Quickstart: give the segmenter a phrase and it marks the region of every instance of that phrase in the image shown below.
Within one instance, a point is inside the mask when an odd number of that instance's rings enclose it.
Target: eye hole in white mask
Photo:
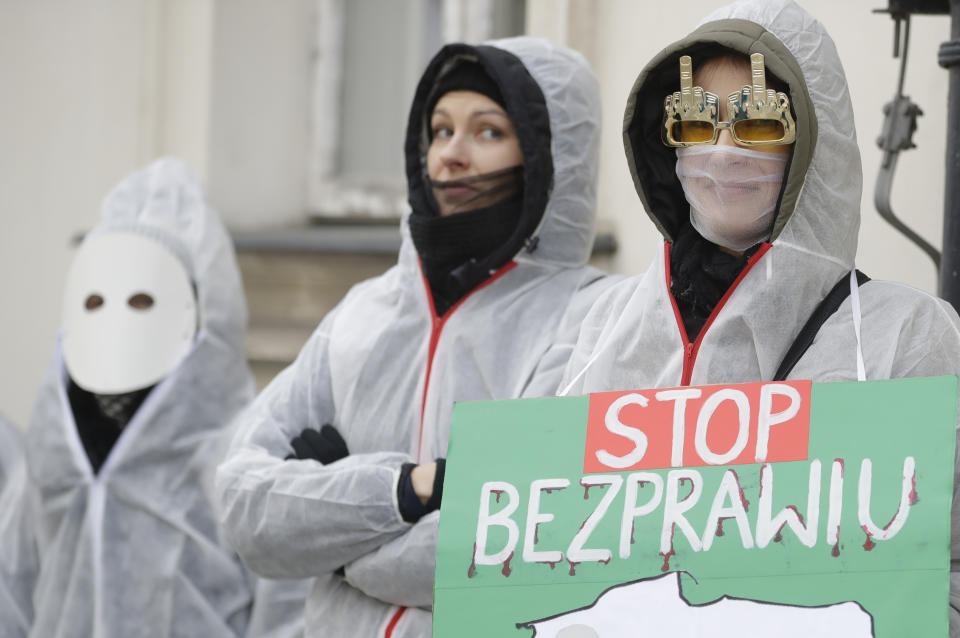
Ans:
[[[144,311],[150,309],[154,304],[153,296],[152,298],[148,293],[141,292],[131,296],[127,302],[130,307],[136,310]]]
[[[691,223],[700,234],[711,242],[735,251],[742,251],[767,238],[771,230],[787,162],[786,156],[725,145],[711,145],[677,149],[676,172],[690,207]]]
[[[85,301],[84,306],[86,310],[92,312],[98,309],[103,306],[104,300],[102,296],[94,293],[88,296]]]

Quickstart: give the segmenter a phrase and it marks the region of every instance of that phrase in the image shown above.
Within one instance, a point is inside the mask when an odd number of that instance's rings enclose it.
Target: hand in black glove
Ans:
[[[430,512],[440,509],[442,496],[446,460],[442,458],[437,458],[432,488],[429,498],[424,502],[414,489],[411,473],[417,466],[411,463],[402,465],[397,487],[398,505],[401,516],[406,522],[414,523]]]
[[[319,431],[309,428],[303,430],[299,436],[294,437],[291,443],[294,453],[286,457],[287,460],[294,459],[314,459],[325,465],[332,463],[349,455],[346,443],[336,428],[329,424],[324,424]]]

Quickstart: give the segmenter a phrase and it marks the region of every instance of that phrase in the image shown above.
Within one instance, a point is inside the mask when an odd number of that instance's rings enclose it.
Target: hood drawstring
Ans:
[[[861,335],[861,308],[859,292],[859,283],[857,279],[856,270],[850,270],[850,283],[851,309],[855,334],[856,338],[857,372],[858,381],[866,381],[865,367],[862,350]]]

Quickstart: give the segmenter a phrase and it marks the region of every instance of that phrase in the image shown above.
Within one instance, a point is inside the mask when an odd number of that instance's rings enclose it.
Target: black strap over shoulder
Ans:
[[[785,380],[799,360],[805,353],[813,342],[821,327],[830,316],[835,312],[850,293],[849,272],[838,281],[813,312],[797,336],[781,363],[773,380],[778,381]],[[868,276],[856,269],[857,282],[861,286],[871,279]]]

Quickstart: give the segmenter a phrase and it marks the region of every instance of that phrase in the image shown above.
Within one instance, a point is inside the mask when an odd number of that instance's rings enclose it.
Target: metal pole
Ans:
[[[940,45],[938,56],[938,63],[949,71],[949,84],[947,118],[947,134],[944,214],[942,256],[940,279],[940,295],[960,311],[960,0],[950,0],[951,30],[951,40]]]

